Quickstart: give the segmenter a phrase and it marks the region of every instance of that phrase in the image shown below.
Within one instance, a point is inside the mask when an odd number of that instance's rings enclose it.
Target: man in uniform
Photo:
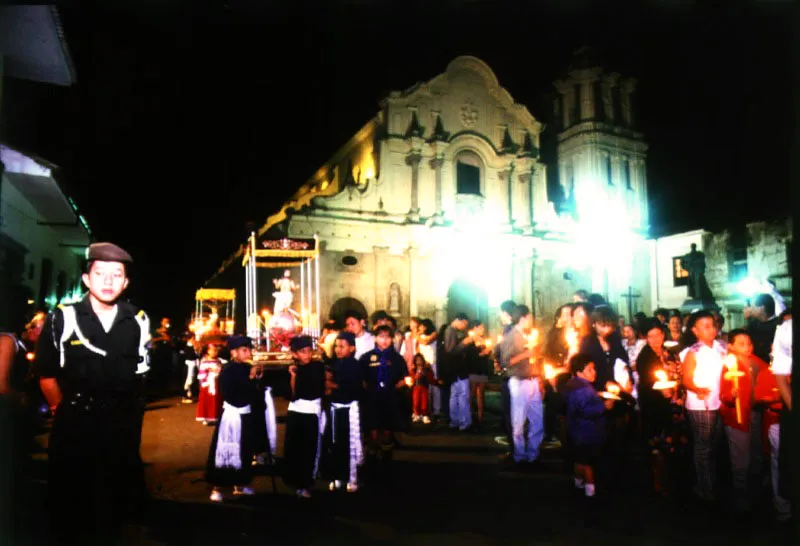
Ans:
[[[49,483],[51,524],[55,540],[67,544],[112,544],[122,524],[141,504],[146,494],[143,471],[139,452],[143,414],[143,405],[140,390],[143,375],[148,369],[146,345],[149,339],[149,321],[145,313],[119,299],[128,284],[127,268],[133,261],[127,252],[112,243],[95,243],[87,249],[87,264],[82,279],[89,294],[77,304],[60,306],[47,319],[37,346],[35,365],[43,392],[54,414],[54,420],[49,442]]]

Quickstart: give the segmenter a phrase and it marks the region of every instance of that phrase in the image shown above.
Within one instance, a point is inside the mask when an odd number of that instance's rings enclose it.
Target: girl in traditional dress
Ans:
[[[209,344],[205,355],[200,361],[198,369],[199,394],[196,412],[196,420],[206,425],[216,423],[221,412],[222,399],[219,395],[218,380],[220,374],[223,366],[226,362],[218,357],[219,353],[219,348],[214,344]]]

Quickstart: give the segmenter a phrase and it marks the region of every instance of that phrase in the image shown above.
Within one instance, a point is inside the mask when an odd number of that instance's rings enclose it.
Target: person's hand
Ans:
[[[604,405],[606,409],[607,410],[611,410],[613,407],[615,401],[610,399],[606,399],[608,400],[604,400]]]
[[[674,394],[674,390],[672,389],[666,389],[661,391],[663,397],[667,399],[671,399],[672,398]]]
[[[502,372],[502,367],[501,367],[499,362],[495,361],[494,364],[494,369],[496,373],[498,373]]]
[[[739,388],[735,387],[734,386],[731,390],[731,395],[734,399],[739,397]]]
[[[290,365],[288,369],[289,372],[292,377],[295,377],[297,373],[297,365],[293,364],[294,365]]]
[[[706,388],[699,388],[694,391],[699,400],[705,400],[710,394],[710,389]]]
[[[469,344],[473,344],[475,343],[475,339],[474,336],[467,335],[463,340],[463,343],[468,345]]]

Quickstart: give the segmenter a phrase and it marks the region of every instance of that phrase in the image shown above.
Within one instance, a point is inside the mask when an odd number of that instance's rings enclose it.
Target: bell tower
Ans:
[[[597,60],[591,48],[583,47],[576,51],[565,78],[553,82],[558,95],[554,101],[555,119],[558,127],[557,142],[559,181],[566,201],[574,203],[574,213],[578,222],[587,222],[607,214],[614,215],[616,220],[632,231],[642,234],[648,233],[649,222],[646,171],[645,166],[647,145],[642,134],[636,131],[635,103],[636,93],[636,80],[605,69]]]

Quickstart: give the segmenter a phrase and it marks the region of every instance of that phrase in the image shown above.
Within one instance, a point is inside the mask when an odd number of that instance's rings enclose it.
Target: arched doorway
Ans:
[[[459,279],[452,283],[448,291],[447,310],[447,322],[450,323],[458,313],[464,312],[472,320],[478,319],[487,324],[489,319],[488,302],[488,298],[486,290],[479,286],[469,281],[463,279]]]
[[[349,311],[355,311],[361,314],[364,319],[368,318],[367,310],[363,303],[357,299],[350,297],[345,297],[337,300],[332,306],[329,313],[330,318],[338,322],[343,322],[345,314]]]

